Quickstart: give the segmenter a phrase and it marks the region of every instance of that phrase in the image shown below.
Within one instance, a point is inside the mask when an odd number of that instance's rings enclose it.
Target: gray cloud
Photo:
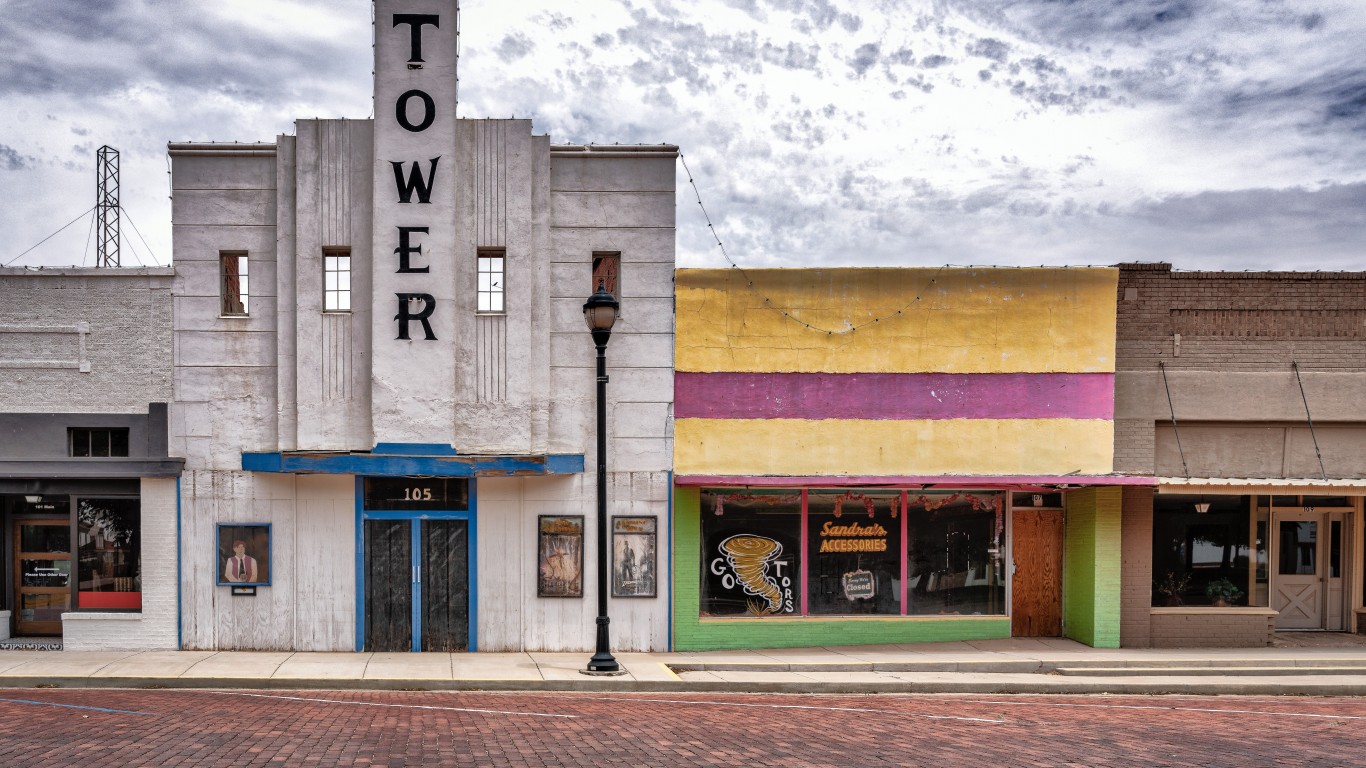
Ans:
[[[1316,124],[1330,127],[1339,125],[1357,132],[1366,132],[1366,67],[1333,71],[1311,77],[1289,85],[1279,85],[1262,82],[1243,85],[1225,94],[1217,107],[1219,116],[1228,119],[1245,119],[1252,116],[1273,117],[1284,115],[1314,117]]]
[[[992,38],[983,38],[972,42],[966,48],[968,55],[990,59],[999,62],[1004,62],[1009,52],[1009,46],[1002,41]]]
[[[512,62],[529,55],[535,48],[534,42],[522,32],[506,34],[495,50],[504,62]]]
[[[24,169],[32,162],[32,158],[28,158],[21,156],[19,152],[13,148],[5,145],[0,145],[0,168],[6,170],[15,171]]]
[[[312,38],[301,44],[301,30],[285,28],[266,33],[239,26],[223,26],[204,14],[154,0],[96,0],[80,3],[15,0],[7,6],[5,24],[0,27],[0,49],[17,52],[0,59],[0,95],[62,93],[88,97],[111,96],[142,83],[153,82],[165,88],[217,92],[235,98],[266,101],[287,99],[313,86],[320,72],[332,76],[350,74],[339,70],[338,62],[351,60],[349,42]]]
[[[876,43],[866,43],[858,47],[849,63],[850,67],[855,71],[857,75],[862,76],[877,63],[881,47]]]

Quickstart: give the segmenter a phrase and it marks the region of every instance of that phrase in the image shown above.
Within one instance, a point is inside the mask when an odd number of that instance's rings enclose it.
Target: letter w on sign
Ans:
[[[412,163],[406,179],[404,177],[404,164],[400,161],[390,161],[392,166],[399,199],[399,203],[412,203],[412,194],[416,191],[420,203],[427,204],[431,202],[430,198],[439,159],[439,156],[429,160],[430,166],[429,174],[424,180],[420,168],[420,164],[417,160]]]

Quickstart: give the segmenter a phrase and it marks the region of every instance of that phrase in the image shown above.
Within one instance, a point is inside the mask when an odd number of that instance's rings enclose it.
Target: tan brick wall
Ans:
[[[1121,543],[1121,647],[1147,647],[1151,646],[1150,613],[1152,589],[1152,552],[1153,488],[1124,488],[1122,501]]]
[[[1151,617],[1151,645],[1157,648],[1215,647],[1269,647],[1273,641],[1275,616],[1273,612],[1238,612],[1210,611],[1198,613],[1153,613]]]
[[[1366,371],[1366,272],[1337,273],[1263,272],[1259,273],[1173,272],[1170,264],[1122,264],[1118,288],[1116,367],[1118,371],[1152,371],[1163,360],[1169,370],[1265,371],[1287,369],[1293,360],[1309,370]],[[1179,355],[1173,336],[1182,333]]]
[[[1126,474],[1151,475],[1154,471],[1155,439],[1154,421],[1143,419],[1124,419],[1116,418],[1114,423],[1115,437],[1114,468],[1115,472]]]

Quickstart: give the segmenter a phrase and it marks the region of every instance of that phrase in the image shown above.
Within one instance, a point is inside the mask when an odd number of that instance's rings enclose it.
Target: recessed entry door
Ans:
[[[60,636],[62,632],[61,614],[71,609],[71,522],[66,518],[48,519],[21,519],[14,522],[13,551],[15,598],[15,632],[19,635],[37,635]]]
[[[1276,622],[1277,629],[1323,629],[1326,588],[1325,514],[1313,511],[1274,512],[1275,535],[1275,566],[1271,581],[1272,608],[1279,612]]]
[[[453,518],[397,518],[364,519],[364,651],[466,651],[470,646],[470,582],[468,520]]]
[[[1016,508],[1012,515],[1012,556],[1014,564],[1011,605],[1011,635],[1017,637],[1056,637],[1062,634],[1063,509],[1022,509]]]

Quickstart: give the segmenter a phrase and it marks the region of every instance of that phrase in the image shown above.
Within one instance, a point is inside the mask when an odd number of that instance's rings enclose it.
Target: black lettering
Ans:
[[[398,313],[394,318],[399,324],[397,340],[410,340],[409,331],[409,323],[415,320],[422,324],[425,340],[437,340],[428,319],[433,313],[436,306],[434,296],[424,293],[396,293],[398,301]],[[422,310],[416,314],[410,314],[410,301],[420,301],[424,304]]]
[[[419,162],[414,161],[405,181],[403,170],[404,163],[397,161],[390,161],[392,165],[400,203],[410,204],[412,195],[416,190],[420,203],[429,204],[439,157],[430,159],[430,174],[425,180],[421,174]]]
[[[439,15],[431,14],[393,14],[393,24],[395,28],[402,24],[408,24],[410,28],[410,55],[409,62],[423,62],[422,51],[422,26],[429,25],[439,28]]]
[[[426,273],[430,271],[430,266],[414,267],[410,266],[410,256],[415,254],[419,256],[422,252],[421,244],[412,244],[410,236],[415,233],[425,234],[429,232],[429,227],[411,227],[399,226],[399,247],[393,251],[399,255],[399,266],[396,273]]]
[[[423,131],[432,125],[435,115],[435,105],[433,99],[426,93],[420,90],[414,89],[406,92],[399,97],[395,105],[395,118],[402,127],[412,132],[419,132]],[[414,125],[408,118],[407,111],[408,102],[413,96],[422,100],[424,111],[421,121]]]

